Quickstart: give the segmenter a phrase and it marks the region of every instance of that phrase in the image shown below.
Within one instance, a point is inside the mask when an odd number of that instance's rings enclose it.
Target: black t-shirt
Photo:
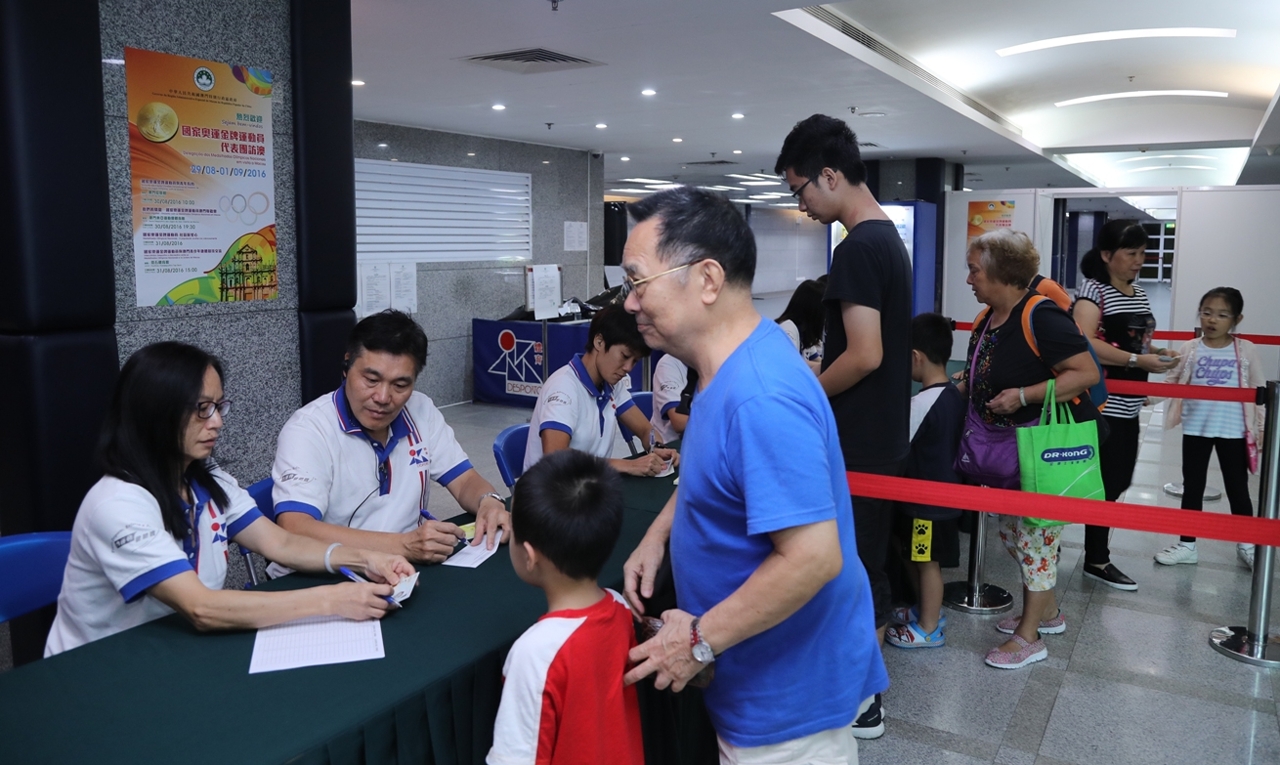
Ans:
[[[969,397],[986,422],[1001,427],[1008,427],[1040,419],[1043,404],[1033,404],[1019,409],[1011,415],[998,415],[991,412],[985,405],[1003,390],[1035,385],[1054,377],[1051,367],[1071,357],[1088,351],[1087,341],[1069,315],[1047,299],[1033,309],[1032,328],[1040,353],[1038,357],[1027,343],[1022,329],[1022,316],[1025,305],[1033,294],[1028,292],[1011,311],[1008,319],[1000,327],[988,328],[990,313],[974,329],[967,354],[966,373],[972,368],[975,374],[969,381]],[[1096,420],[1096,408],[1087,404],[1087,398],[1084,404],[1071,407],[1077,421]]]
[[[960,483],[953,467],[962,431],[967,402],[956,386],[948,382],[924,388],[918,396],[929,396],[928,391],[939,389],[936,397],[921,421],[910,443],[910,449],[904,477],[951,483]],[[961,512],[957,509],[903,502],[902,509],[912,517],[933,520],[947,520],[957,518]]]
[[[880,313],[882,360],[879,367],[849,389],[830,399],[847,468],[890,464],[906,458],[909,446],[909,407],[911,382],[910,327],[912,315],[912,275],[909,255],[891,220],[869,220],[858,224],[834,250],[824,303],[825,321],[823,371],[845,351],[848,345],[842,317],[842,303],[851,303],[875,309]]]

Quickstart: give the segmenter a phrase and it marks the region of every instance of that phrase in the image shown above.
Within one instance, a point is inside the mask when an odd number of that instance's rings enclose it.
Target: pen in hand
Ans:
[[[337,570],[352,581],[360,583],[370,583],[368,580],[355,573],[344,565]],[[389,596],[380,596],[394,608],[401,608],[402,606]]]

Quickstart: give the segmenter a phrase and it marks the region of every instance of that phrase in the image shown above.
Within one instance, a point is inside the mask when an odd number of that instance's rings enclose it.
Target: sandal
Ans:
[[[890,622],[893,624],[905,625],[919,621],[919,617],[918,606],[901,606],[893,609],[890,616]],[[939,628],[945,627],[947,622],[947,617],[945,611],[941,609],[937,624]]]
[[[1060,634],[1066,631],[1065,618],[1060,608],[1057,614],[1053,619],[1039,622],[1038,630],[1039,634]],[[1021,621],[1021,616],[1005,618],[996,624],[997,631],[1006,634],[1014,634]]]
[[[914,620],[906,624],[890,627],[886,632],[885,639],[889,644],[902,648],[928,648],[939,647],[945,644],[945,636],[941,623],[931,632],[925,633],[918,623]]]

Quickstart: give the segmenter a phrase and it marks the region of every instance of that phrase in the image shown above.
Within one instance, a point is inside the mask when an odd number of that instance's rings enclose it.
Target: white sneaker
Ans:
[[[1198,553],[1196,549],[1188,546],[1181,542],[1177,542],[1164,549],[1154,556],[1155,561],[1163,565],[1194,564],[1198,563]]]
[[[1251,570],[1254,568],[1255,545],[1242,543],[1237,545],[1237,555],[1240,561]]]

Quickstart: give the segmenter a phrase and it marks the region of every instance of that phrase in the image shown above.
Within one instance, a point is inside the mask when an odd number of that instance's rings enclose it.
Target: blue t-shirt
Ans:
[[[706,388],[696,394],[682,444],[681,480],[670,542],[679,607],[697,616],[704,613],[739,589],[773,550],[770,532],[836,519],[844,564],[840,573],[789,619],[724,651],[716,660],[715,678],[703,696],[718,735],[735,746],[754,748],[852,724],[861,700],[888,688],[888,678],[876,639],[868,579],[857,553],[848,485],[834,417],[819,384],[781,329],[764,320],[730,356]]]

